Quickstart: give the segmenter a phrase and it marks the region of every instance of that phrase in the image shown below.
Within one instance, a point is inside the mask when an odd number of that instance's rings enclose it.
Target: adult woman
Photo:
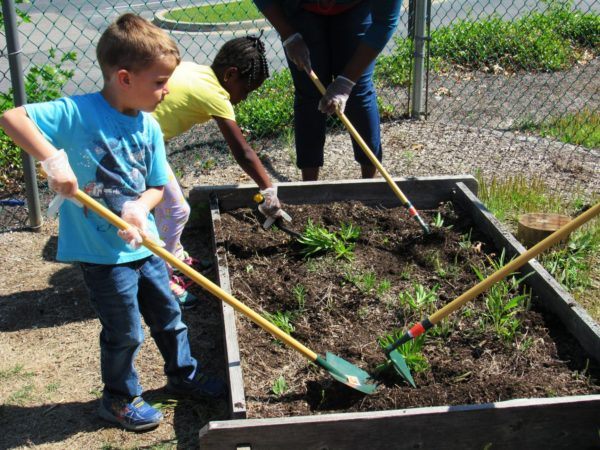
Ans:
[[[381,160],[380,122],[376,94],[372,79],[375,59],[392,36],[398,22],[401,0],[254,0],[257,6],[277,30],[283,42],[295,88],[294,112],[297,164],[305,181],[318,180],[319,169],[323,164],[323,148],[325,140],[326,114],[333,114],[337,108],[345,113],[377,157]],[[372,178],[377,171],[357,143],[353,141],[355,159],[361,166],[362,178]],[[327,93],[322,97],[307,75],[312,69],[327,86]]]

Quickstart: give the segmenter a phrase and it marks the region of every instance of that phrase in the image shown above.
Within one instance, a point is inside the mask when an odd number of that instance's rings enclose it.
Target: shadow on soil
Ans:
[[[77,402],[57,404],[49,404],[32,407],[23,407],[15,405],[0,405],[0,422],[5,433],[0,436],[0,448],[11,448],[45,444],[63,441],[73,435],[82,432],[94,432],[107,425],[96,418],[97,400],[87,402]]]
[[[67,323],[83,321],[96,317],[88,301],[88,294],[83,281],[80,270],[77,266],[68,266],[53,273],[49,281],[51,286],[45,289],[37,290],[25,290],[0,297],[0,332],[24,330],[34,328],[48,328]]]
[[[118,427],[97,417],[98,399],[86,402],[76,402],[44,405],[32,407],[25,407],[14,405],[0,405],[0,422],[2,429],[8,431],[0,436],[0,449],[28,447],[62,442],[79,433],[93,433],[105,428]],[[179,400],[171,412],[167,414],[165,422],[172,422],[176,438],[163,443],[177,443],[177,448],[193,449],[199,448],[198,435],[201,428],[211,420],[225,419],[227,407],[223,400],[213,400],[204,402],[185,400]],[[151,403],[168,403],[172,401],[163,390],[146,391],[143,396]],[[161,442],[153,441],[152,446],[160,446]],[[152,429],[141,433],[152,433]],[[163,422],[162,427],[171,425]]]

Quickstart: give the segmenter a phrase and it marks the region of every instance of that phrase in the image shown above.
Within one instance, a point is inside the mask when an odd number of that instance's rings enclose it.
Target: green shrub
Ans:
[[[257,90],[250,95],[247,100],[236,106],[236,118],[241,128],[253,138],[275,136],[281,134],[283,130],[289,127],[293,119],[293,106],[294,90],[290,72],[287,68],[274,74]]]
[[[374,72],[374,78],[377,83],[388,83],[397,86],[408,86],[410,82],[412,44],[410,40],[403,38],[395,38],[396,47],[391,55],[382,55],[377,59]]]
[[[63,65],[68,62],[75,62],[77,57],[75,52],[64,53],[58,60],[56,50],[52,48],[49,52],[49,62],[40,66],[34,65],[25,76],[24,83],[27,103],[34,103],[52,100],[61,97],[64,85],[74,76],[74,71],[65,69]],[[0,190],[6,190],[11,188],[11,184],[18,183],[22,178],[22,168],[21,151],[4,132],[0,129]],[[8,92],[0,93],[0,110],[5,111],[14,107],[13,90],[11,87]]]
[[[548,6],[544,12],[535,12],[511,21],[504,21],[497,14],[476,21],[470,20],[459,20],[448,26],[438,28],[431,33],[430,66],[433,70],[440,70],[451,65],[459,65],[471,70],[492,69],[499,65],[503,70],[553,71],[566,69],[576,60],[578,51],[585,48],[597,54],[600,47],[600,14],[571,11],[572,1],[560,1],[553,0],[545,2]],[[374,74],[377,80],[395,85],[409,85],[412,44],[410,40],[405,38],[396,38],[396,47],[391,55],[379,57]]]

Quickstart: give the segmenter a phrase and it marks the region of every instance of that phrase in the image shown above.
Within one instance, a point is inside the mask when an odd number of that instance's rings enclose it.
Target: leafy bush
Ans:
[[[52,48],[49,52],[49,62],[40,66],[34,65],[25,76],[24,85],[27,103],[34,103],[52,100],[61,97],[64,85],[74,76],[74,71],[65,69],[63,65],[68,62],[76,62],[77,56],[75,52],[64,53],[58,60],[56,50]],[[0,129],[0,190],[10,190],[15,183],[22,179],[22,166],[21,151],[4,132]],[[5,111],[14,107],[14,91],[11,87],[8,92],[0,93],[0,111]]]
[[[572,1],[549,0],[545,2],[548,6],[544,12],[535,12],[512,21],[505,21],[495,15],[475,21],[471,20],[459,20],[446,27],[441,27],[431,33],[431,54],[430,65],[435,71],[452,65],[459,65],[471,70],[492,69],[498,65],[505,70],[553,71],[567,69],[574,61],[583,47],[597,54],[600,47],[600,14],[572,11]],[[395,38],[396,47],[392,55],[379,57],[375,71],[376,79],[396,85],[408,86],[409,82],[412,42],[406,38]]]
[[[253,138],[267,137],[281,134],[284,129],[288,128],[293,119],[293,104],[294,90],[290,72],[287,68],[274,74],[257,90],[250,95],[247,100],[236,106],[236,118],[241,128]]]

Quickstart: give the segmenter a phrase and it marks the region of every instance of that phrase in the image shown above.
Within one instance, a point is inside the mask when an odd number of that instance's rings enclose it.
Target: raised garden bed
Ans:
[[[439,432],[445,428],[459,430],[457,419],[481,420],[497,433],[463,441],[468,445],[507,444],[506,427],[536,419],[547,431],[528,442],[570,442],[598,442],[591,411],[600,405],[598,378],[599,328],[534,261],[522,273],[534,272],[526,280],[534,289],[531,308],[521,308],[505,325],[493,320],[480,298],[428,333],[421,352],[424,370],[415,372],[416,390],[389,371],[378,374],[381,386],[376,394],[366,397],[336,382],[297,353],[275,342],[271,336],[224,306],[232,417],[265,418],[260,420],[210,424],[202,431],[201,443],[250,443],[253,449],[271,445],[294,434],[293,448],[341,443],[339,436],[323,434],[324,429],[338,429],[347,437],[354,436],[344,448],[360,448],[360,439],[344,430],[356,429],[356,421],[376,427],[418,426],[434,420]],[[280,195],[294,218],[293,227],[302,232],[309,220],[333,232],[350,223],[361,230],[350,255],[317,254],[307,258],[304,247],[281,231],[262,231],[256,212],[248,206],[255,188],[225,187],[214,191],[212,211],[220,285],[256,311],[282,317],[294,326],[292,336],[319,353],[330,351],[373,373],[386,358],[375,341],[378,337],[417,322],[479,281],[472,267],[491,272],[489,257],[499,259],[498,247],[505,248],[506,258],[524,249],[490,216],[475,198],[476,182],[469,177],[398,180],[401,188],[435,227],[433,233],[427,237],[407,215],[383,181],[280,184]],[[192,204],[206,202],[208,190],[199,189],[190,195]],[[412,443],[435,443],[435,433],[412,436]],[[576,411],[580,420],[565,427],[563,414]],[[270,423],[272,417],[320,415]],[[562,420],[562,436],[552,426],[553,420]],[[438,439],[449,438],[447,429]],[[307,434],[303,425],[315,431]]]

